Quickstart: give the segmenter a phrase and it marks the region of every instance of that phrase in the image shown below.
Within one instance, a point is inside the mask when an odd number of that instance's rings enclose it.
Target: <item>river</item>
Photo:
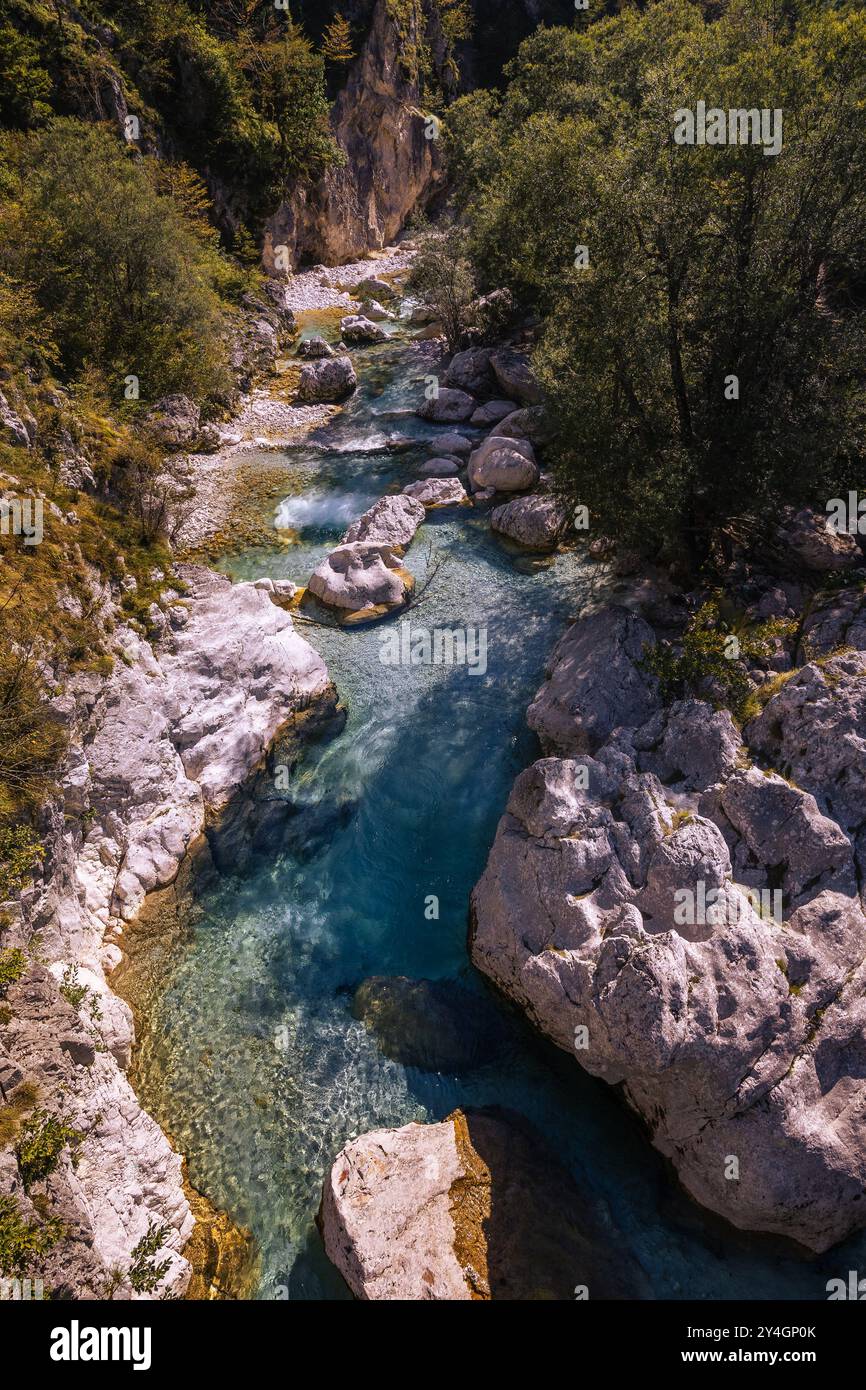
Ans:
[[[516,555],[492,536],[485,514],[466,507],[429,513],[407,556],[424,601],[410,613],[413,626],[486,629],[486,671],[455,665],[395,665],[383,661],[383,636],[400,618],[355,629],[302,628],[324,658],[349,716],[340,735],[306,747],[287,792],[294,810],[281,843],[238,873],[226,872],[201,892],[189,924],[168,953],[156,944],[137,950],[133,968],[152,985],[143,990],[134,1078],[140,1097],[187,1156],[192,1183],[254,1235],[261,1255],[260,1298],[341,1299],[350,1295],[325,1258],[314,1223],[324,1174],[345,1141],[366,1129],[445,1117],[455,1106],[496,1104],[521,1112],[542,1132],[574,1176],[615,1246],[641,1265],[657,1298],[818,1297],[816,1282],[849,1267],[837,1250],[827,1263],[809,1261],[771,1240],[741,1235],[690,1203],[619,1098],[538,1037],[489,991],[469,965],[466,946],[468,896],[481,871],[514,777],[539,751],[524,719],[552,646],[582,606],[597,599],[595,571],[573,549],[543,561]],[[224,556],[221,566],[235,580],[268,575],[303,583],[353,519],[378,497],[415,478],[435,430],[410,413],[422,398],[430,353],[400,337],[356,354],[361,388],[334,422],[283,456],[292,483],[275,514],[289,541]],[[371,975],[450,981],[468,991],[482,1020],[497,1011],[495,1054],[439,1073],[385,1057],[374,1034],[351,1012],[354,989]],[[389,452],[385,439],[397,431],[405,449]]]

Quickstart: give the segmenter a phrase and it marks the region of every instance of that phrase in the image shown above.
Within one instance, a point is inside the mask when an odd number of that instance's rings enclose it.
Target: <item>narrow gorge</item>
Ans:
[[[863,452],[863,146],[846,119],[866,90],[866,30],[856,5],[771,17],[677,0],[576,15],[571,4],[396,0],[288,7],[67,8],[60,50],[28,0],[0,12],[6,56],[0,66],[0,467],[2,491],[0,734],[0,1291],[34,1280],[49,1301],[824,1301],[837,1279],[866,1265],[864,795],[866,560],[855,489]],[[682,175],[668,160],[666,110],[716,72],[743,90],[764,47],[784,103],[807,116],[774,158],[754,150],[685,150]],[[847,59],[839,125],[821,126],[838,53]]]

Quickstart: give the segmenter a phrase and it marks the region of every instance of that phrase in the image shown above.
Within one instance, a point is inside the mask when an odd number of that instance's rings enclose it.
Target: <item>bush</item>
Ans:
[[[666,701],[701,694],[707,683],[720,693],[719,703],[741,720],[753,690],[744,662],[764,659],[773,654],[777,637],[789,631],[791,625],[784,620],[771,619],[750,629],[723,621],[716,600],[704,604],[691,619],[678,650],[666,642],[647,649],[641,665],[658,678],[662,698]]]
[[[4,997],[9,987],[20,979],[26,971],[27,961],[23,951],[17,948],[0,949],[0,998]]]
[[[477,291],[473,269],[468,253],[468,239],[465,230],[457,224],[442,232],[426,232],[422,234],[420,250],[413,264],[407,286],[408,290],[424,302],[443,325],[450,350],[455,353],[462,346],[465,334],[473,322],[473,307]]]
[[[53,1173],[64,1149],[71,1148],[75,1164],[75,1151],[84,1137],[83,1133],[71,1126],[60,1116],[44,1110],[39,1110],[21,1124],[19,1138],[15,1149],[20,1175],[26,1191],[34,1184],[43,1181]]]
[[[0,902],[12,898],[24,886],[36,864],[44,858],[45,850],[32,829],[25,825],[0,827]]]
[[[0,1274],[9,1277],[17,1275],[27,1275],[32,1269],[33,1262],[38,1261],[52,1248],[64,1233],[64,1228],[58,1219],[50,1219],[40,1224],[26,1221],[12,1196],[0,1196]]]
[[[132,1261],[129,1271],[129,1282],[137,1293],[153,1293],[170,1267],[170,1261],[155,1261],[154,1257],[164,1245],[170,1233],[169,1227],[150,1221],[146,1235],[141,1238],[132,1251]]]
[[[0,623],[0,823],[14,815],[39,805],[51,788],[54,774],[66,748],[66,736],[45,702],[45,691],[34,653],[35,638],[28,635],[26,629],[13,634],[6,623]],[[41,855],[35,836],[24,826],[0,828],[0,883],[15,892],[31,866]]]

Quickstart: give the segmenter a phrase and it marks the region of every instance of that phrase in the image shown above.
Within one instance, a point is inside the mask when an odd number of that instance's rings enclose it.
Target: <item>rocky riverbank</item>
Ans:
[[[272,293],[278,296],[278,311],[287,335],[272,343],[268,359],[276,374],[266,383],[255,385],[240,399],[238,410],[227,424],[219,428],[217,449],[202,453],[190,452],[175,460],[172,468],[186,487],[194,489],[197,503],[182,520],[177,537],[178,548],[187,555],[199,554],[221,533],[229,540],[233,529],[237,535],[257,477],[261,476],[260,452],[264,449],[277,451],[302,441],[337,414],[339,406],[322,402],[307,404],[297,399],[297,365],[286,353],[301,324],[318,317],[349,315],[360,309],[366,295],[358,287],[386,276],[388,284],[398,282],[408,273],[414,251],[411,241],[370,253],[365,259],[334,267],[317,266],[291,277],[288,281],[272,281]]]
[[[194,1225],[181,1183],[181,1161],[153,1121],[141,1110],[125,1076],[134,1036],[129,1008],[110,991],[110,973],[120,960],[124,930],[138,913],[148,893],[172,883],[186,857],[218,822],[236,793],[261,765],[274,739],[297,713],[335,698],[324,664],[266,592],[191,567],[180,571],[185,592],[166,593],[165,629],[153,643],[119,627],[115,667],[109,679],[75,677],[54,705],[71,739],[41,878],[25,896],[15,941],[33,951],[33,935],[39,933],[39,962],[8,990],[0,1059],[4,1098],[25,1080],[38,1085],[40,1106],[60,1114],[77,1137],[44,1185],[50,1209],[62,1218],[65,1234],[45,1259],[45,1284],[76,1297],[135,1296],[135,1248],[154,1226],[162,1233],[158,1259],[167,1263],[158,1285],[161,1293],[183,1294],[191,1272],[183,1251]],[[26,1211],[39,1197],[40,1184],[26,1189],[11,1153],[3,1156],[5,1189]]]

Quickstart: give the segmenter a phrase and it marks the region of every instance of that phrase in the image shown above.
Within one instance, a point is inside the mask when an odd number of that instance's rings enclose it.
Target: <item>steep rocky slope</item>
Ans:
[[[729,716],[696,699],[662,705],[655,679],[639,666],[641,651],[655,642],[653,630],[637,615],[613,608],[581,621],[562,640],[528,718],[548,754],[518,778],[473,902],[472,960],[554,1041],[593,1074],[620,1085],[693,1196],[740,1227],[783,1234],[821,1252],[864,1223],[866,1085],[863,1081],[866,920],[861,903],[863,682],[866,655],[857,649],[817,658],[786,677],[741,734]],[[850,598],[829,605],[850,617]],[[848,625],[849,644],[860,629]]]
[[[158,1293],[183,1294],[190,1276],[182,1251],[194,1224],[182,1187],[181,1161],[155,1123],[141,1109],[124,1075],[134,1037],[130,1010],[110,990],[110,972],[119,960],[124,925],[135,917],[149,891],[171,883],[188,852],[201,845],[293,716],[334,700],[324,664],[266,592],[247,585],[233,586],[206,571],[186,568],[186,594],[166,593],[166,630],[153,645],[123,627],[116,636],[117,662],[109,680],[86,674],[70,680],[54,711],[69,733],[69,751],[45,836],[48,855],[3,939],[4,949],[24,951],[28,967],[6,992],[0,1035],[0,1091],[9,1113],[59,1115],[72,1134],[48,1176],[30,1181],[18,1145],[2,1152],[2,1192],[42,1231],[44,1218],[61,1222],[39,1271],[53,1296],[124,1297],[147,1290],[136,1284],[136,1246],[155,1228],[163,1239],[144,1269],[166,1266],[155,1286]]]

